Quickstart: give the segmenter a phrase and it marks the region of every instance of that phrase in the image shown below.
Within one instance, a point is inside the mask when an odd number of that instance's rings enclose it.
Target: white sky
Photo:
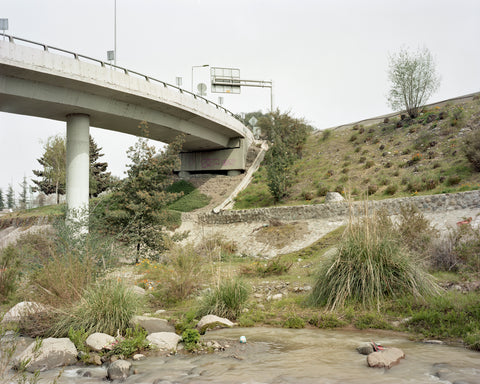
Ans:
[[[440,89],[430,101],[435,101],[480,91],[480,0],[117,0],[117,64],[174,84],[177,76],[183,77],[183,87],[190,90],[192,66],[206,64],[213,66],[240,68],[242,79],[274,80],[274,106],[304,118],[317,128],[322,129],[391,112],[386,103],[388,87],[386,72],[389,54],[395,53],[402,47],[428,47],[434,56],[442,79]],[[114,47],[114,0],[0,0],[0,18],[9,18],[9,34],[106,60],[106,52]],[[9,183],[17,190],[24,176],[32,177],[31,169],[41,169],[36,159],[43,154],[42,143],[51,135],[65,133],[65,123],[31,117],[0,113],[0,188],[5,192]],[[108,161],[110,172],[122,178],[127,161],[126,150],[137,141],[135,137],[92,128],[91,133],[105,155],[101,160]],[[219,95],[224,97],[224,106],[235,113],[269,109],[270,103],[269,89],[243,88],[241,95],[207,94],[215,102]],[[209,68],[194,68],[194,83],[209,83]]]

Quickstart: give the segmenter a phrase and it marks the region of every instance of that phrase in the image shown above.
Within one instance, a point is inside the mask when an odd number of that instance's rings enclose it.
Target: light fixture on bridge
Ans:
[[[107,52],[107,59],[110,63],[111,65],[111,62],[115,60],[115,52],[114,50],[110,50],[108,51]]]
[[[3,30],[3,39],[5,39],[5,31],[8,30],[8,19],[6,18],[0,18],[0,29]]]
[[[183,79],[181,78],[183,77],[176,77],[176,86],[180,88],[181,88]]]
[[[209,64],[206,64],[202,65],[192,66],[191,84],[191,90],[192,94],[194,92],[193,89],[193,85],[194,81],[193,76],[194,72],[194,68],[210,67],[209,66]]]

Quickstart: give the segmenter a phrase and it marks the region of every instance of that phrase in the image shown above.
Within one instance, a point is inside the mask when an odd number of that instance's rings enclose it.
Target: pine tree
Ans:
[[[15,208],[15,196],[14,192],[13,187],[10,183],[7,190],[6,198],[7,202],[7,208],[11,209]]]
[[[41,179],[32,181],[36,186],[31,189],[35,192],[42,192],[47,195],[55,193],[57,197],[57,205],[59,202],[59,196],[66,194],[66,146],[65,139],[60,136],[53,136],[48,139],[44,147],[44,155],[37,161],[43,166],[43,170],[33,170],[33,173]],[[109,188],[112,182],[110,172],[106,172],[108,165],[106,162],[99,162],[98,159],[103,156],[100,149],[90,135],[89,142],[89,159],[90,163],[89,192],[90,197],[94,197]]]
[[[0,210],[3,210],[5,207],[3,192],[3,191],[0,187]]]
[[[26,176],[24,176],[23,181],[20,185],[21,189],[18,200],[19,202],[19,208],[22,209],[26,209],[27,207],[28,197],[28,185]]]
[[[111,173],[106,171],[109,163],[103,162],[99,162],[98,159],[105,155],[99,152],[103,149],[98,147],[96,143],[91,136],[89,137],[90,145],[89,155],[90,159],[90,176],[89,191],[90,197],[95,197],[110,187],[112,182],[111,179]]]
[[[162,233],[161,226],[165,224],[168,214],[167,206],[179,196],[179,194],[167,192],[166,188],[173,183],[173,172],[179,161],[179,154],[184,138],[180,136],[168,146],[165,151],[157,155],[154,147],[148,145],[147,139],[140,138],[135,145],[129,149],[128,156],[131,162],[128,166],[127,177],[118,189],[113,193],[109,206],[106,211],[106,218],[111,226],[116,227],[118,231],[124,234],[124,239],[136,247],[138,261],[142,247],[158,251],[164,249],[165,234]]]

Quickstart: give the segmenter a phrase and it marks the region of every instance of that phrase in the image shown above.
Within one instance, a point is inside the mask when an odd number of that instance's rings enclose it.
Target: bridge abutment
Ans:
[[[81,231],[85,233],[88,229],[86,222],[88,218],[89,190],[89,135],[90,119],[89,115],[83,114],[68,114],[67,119],[66,152],[67,159],[66,166],[66,188],[67,210],[67,217],[69,221],[78,221],[82,227]]]

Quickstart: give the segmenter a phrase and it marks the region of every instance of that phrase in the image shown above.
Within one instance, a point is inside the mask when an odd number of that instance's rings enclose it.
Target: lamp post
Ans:
[[[194,81],[193,80],[194,68],[208,67],[209,65],[207,64],[202,65],[192,66],[191,84],[191,90],[192,94],[194,92],[193,89],[193,85]]]

